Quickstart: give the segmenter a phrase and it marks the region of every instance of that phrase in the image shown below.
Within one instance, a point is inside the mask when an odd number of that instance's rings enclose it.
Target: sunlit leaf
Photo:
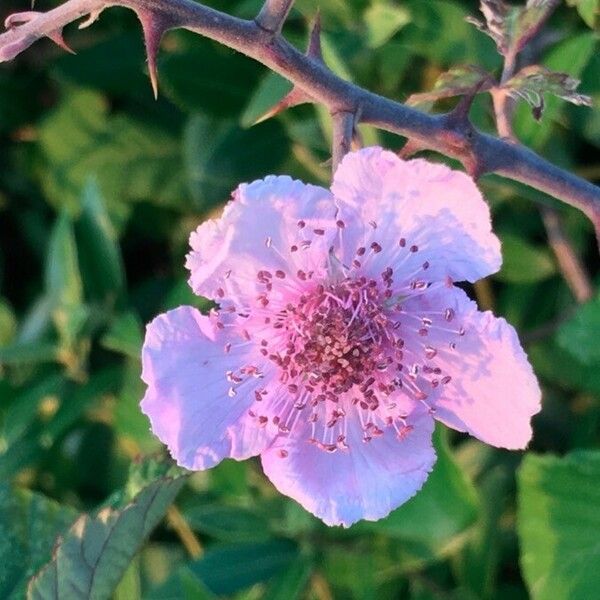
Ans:
[[[531,106],[534,117],[539,120],[542,115],[544,107],[544,94],[549,93],[576,105],[592,106],[592,97],[575,92],[581,81],[564,73],[553,72],[539,65],[533,65],[524,68],[502,86],[512,98],[520,98],[524,100]]]
[[[600,451],[578,451],[563,457],[527,455],[518,473],[518,530],[521,546],[521,565],[533,600],[565,600],[594,598],[600,586],[600,571],[596,568],[600,561],[600,546],[597,541],[600,528]]]
[[[145,539],[158,523],[184,483],[185,477],[159,479],[151,483],[140,492],[131,503],[121,510],[106,508],[94,516],[82,515],[63,537],[56,548],[52,561],[31,580],[28,589],[28,599],[33,600],[43,600],[50,597],[62,597],[100,600],[108,598],[121,579],[131,561]]]

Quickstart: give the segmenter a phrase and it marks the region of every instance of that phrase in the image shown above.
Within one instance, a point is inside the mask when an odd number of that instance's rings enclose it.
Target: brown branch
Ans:
[[[64,4],[0,35],[0,62],[12,59],[38,39],[61,30],[65,25],[84,16],[99,12],[109,6],[120,5],[129,7],[138,13],[149,12],[153,15],[155,28],[162,23],[163,29],[184,28],[212,39],[255,59],[289,80],[315,100],[326,105],[331,113],[342,112],[360,113],[362,122],[411,138],[425,147],[463,161],[476,156],[479,173],[494,173],[521,182],[555,197],[582,210],[600,232],[600,188],[550,163],[525,147],[479,132],[466,122],[457,124],[445,115],[429,115],[365,90],[338,77],[319,61],[298,51],[279,34],[265,29],[252,20],[242,20],[188,0],[68,0]],[[288,6],[283,0],[273,5]]]
[[[567,284],[578,303],[583,303],[591,299],[594,293],[589,277],[563,229],[560,217],[557,211],[549,207],[541,207],[541,212],[548,237],[548,241],[555,255],[561,272]]]

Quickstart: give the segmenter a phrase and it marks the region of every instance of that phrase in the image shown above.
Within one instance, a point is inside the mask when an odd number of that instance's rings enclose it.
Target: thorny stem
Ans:
[[[279,34],[288,15],[293,5],[294,0],[266,0],[255,20],[258,26],[268,32],[275,34]]]
[[[354,132],[355,119],[356,115],[353,112],[341,111],[332,114],[333,128],[332,155],[332,174],[334,174],[343,157],[350,151]]]
[[[542,207],[541,212],[549,243],[564,279],[578,303],[584,303],[593,296],[593,289],[588,274],[563,229],[559,212],[549,207]],[[503,137],[512,142],[516,142],[512,126],[512,117],[514,102],[501,87],[492,88],[492,95],[498,133]],[[516,65],[516,53],[512,52],[505,56],[500,86],[504,85],[514,74]]]
[[[253,20],[240,19],[188,0],[68,0],[61,5],[20,26],[0,35],[0,62],[10,60],[41,37],[61,30],[63,26],[85,15],[99,12],[108,6],[123,5],[139,12],[151,13],[156,22],[162,23],[163,29],[184,28],[219,42],[256,60],[289,80],[315,100],[327,106],[331,113],[342,112],[360,113],[361,122],[408,137],[428,148],[463,161],[476,161],[478,174],[493,173],[528,185],[583,210],[600,232],[600,188],[550,163],[525,147],[479,132],[466,119],[460,122],[445,115],[430,115],[370,92],[338,77],[317,60],[298,51],[279,34],[267,31]],[[273,0],[261,13],[274,15],[276,7],[288,6],[284,0]],[[267,18],[267,23],[273,23],[274,19]]]

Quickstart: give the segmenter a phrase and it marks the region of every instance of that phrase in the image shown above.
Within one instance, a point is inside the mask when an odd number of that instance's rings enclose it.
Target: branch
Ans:
[[[334,174],[343,157],[350,151],[355,127],[355,121],[356,115],[351,112],[341,111],[343,112],[332,113],[333,127],[332,156],[332,174]]]
[[[259,27],[273,34],[279,34],[295,0],[266,0],[255,21]]]
[[[313,99],[327,106],[332,113],[343,112],[360,113],[360,121],[411,138],[425,147],[464,161],[476,157],[479,173],[494,173],[521,182],[555,197],[582,210],[600,232],[600,188],[550,163],[526,148],[477,131],[466,120],[461,123],[444,115],[429,115],[365,90],[338,77],[319,61],[298,51],[279,34],[265,29],[252,20],[242,20],[188,0],[68,0],[64,4],[0,35],[0,62],[12,59],[38,39],[61,31],[65,25],[84,16],[98,13],[108,6],[121,5],[140,13],[152,14],[154,26],[160,25],[162,29],[185,28],[219,42],[256,60],[288,79]],[[276,6],[288,6],[289,2],[273,0],[264,11],[274,16]]]

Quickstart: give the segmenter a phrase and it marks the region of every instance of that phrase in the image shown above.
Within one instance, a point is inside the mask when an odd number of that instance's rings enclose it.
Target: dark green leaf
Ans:
[[[35,600],[58,598],[97,600],[109,598],[143,542],[158,523],[184,483],[186,478],[180,476],[173,479],[167,478],[157,480],[145,487],[130,504],[121,510],[103,509],[94,517],[82,515],[64,536],[54,554],[53,560],[31,580],[28,590],[28,599]]]
[[[499,279],[506,282],[523,284],[541,281],[551,276],[557,271],[549,251],[545,248],[533,246],[518,237],[506,234],[502,236],[502,253],[503,257],[502,270],[496,275]]]
[[[582,363],[591,365],[600,363],[600,345],[599,341],[600,327],[600,295],[578,308],[574,316],[560,326],[556,338],[559,345]]]
[[[63,506],[39,494],[5,485],[0,485],[0,597],[7,600],[21,600],[24,596],[28,579],[49,559],[57,536],[68,528],[78,514],[73,509]]]
[[[562,457],[527,455],[518,473],[518,520],[517,527],[521,544],[521,565],[533,600],[566,600],[594,598],[600,586],[600,571],[596,568],[600,561],[600,545],[597,540],[600,526],[600,452],[581,451]]]

